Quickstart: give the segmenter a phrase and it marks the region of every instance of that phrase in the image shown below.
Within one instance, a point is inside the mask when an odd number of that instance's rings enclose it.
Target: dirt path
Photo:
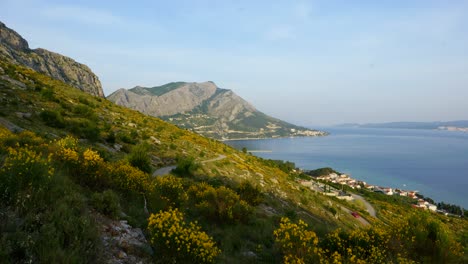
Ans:
[[[221,160],[226,158],[226,156],[221,154],[217,157],[212,159],[201,161],[202,164],[212,162]]]

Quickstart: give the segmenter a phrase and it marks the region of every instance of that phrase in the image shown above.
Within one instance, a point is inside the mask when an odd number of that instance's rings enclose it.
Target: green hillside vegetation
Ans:
[[[116,220],[125,219],[131,226],[143,229],[151,249],[143,249],[134,254],[157,263],[307,263],[466,263],[467,223],[465,219],[452,218],[412,209],[410,202],[398,197],[388,197],[371,193],[362,193],[378,210],[378,218],[370,217],[360,206],[319,194],[300,184],[297,180],[308,177],[288,169],[295,167],[290,163],[264,160],[236,150],[222,143],[176,127],[161,120],[116,105],[102,98],[94,97],[60,82],[26,68],[0,61],[0,149],[0,259],[7,263],[80,263],[105,262],[99,220],[103,217]],[[155,177],[151,175],[154,170],[169,165],[177,165],[173,174]],[[341,207],[350,208],[358,212],[370,222],[370,226],[364,226]]]

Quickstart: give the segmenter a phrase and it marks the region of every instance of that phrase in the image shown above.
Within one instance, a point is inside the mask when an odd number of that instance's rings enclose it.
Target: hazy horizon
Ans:
[[[377,123],[401,121],[447,121],[468,119],[468,15],[468,1],[394,1],[382,2],[362,1],[355,3],[344,1],[228,1],[170,1],[142,1],[137,4],[125,1],[77,1],[5,0],[0,2],[0,20],[28,40],[31,48],[41,47],[70,57],[89,66],[100,77],[106,96],[120,88],[131,88],[138,85],[151,87],[177,81],[200,82],[212,80],[220,87],[231,89],[266,114],[301,125],[312,126],[323,126],[347,123]]]

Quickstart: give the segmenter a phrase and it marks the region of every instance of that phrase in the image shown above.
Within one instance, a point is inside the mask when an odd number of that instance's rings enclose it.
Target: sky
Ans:
[[[27,39],[31,48],[43,48],[63,54],[89,66],[99,76],[106,96],[120,88],[131,88],[138,85],[152,87],[175,81],[199,82],[214,81],[219,87],[230,89],[251,103],[262,112],[299,125],[322,126],[337,124],[401,121],[442,121],[468,119],[468,14],[468,1],[395,0],[391,1],[292,1],[195,0],[183,1],[108,1],[0,0],[0,20]]]

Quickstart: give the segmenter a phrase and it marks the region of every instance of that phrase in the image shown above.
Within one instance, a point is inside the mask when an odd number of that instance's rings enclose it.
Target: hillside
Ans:
[[[230,90],[218,88],[213,82],[194,83],[176,82],[150,88],[138,86],[129,90],[120,89],[106,97],[111,101],[152,116],[159,117],[180,127],[191,130],[208,137],[219,139],[262,138],[298,136],[323,136],[327,133],[296,126],[269,116],[259,111],[253,106]]]
[[[77,62],[70,58],[41,48],[35,49],[30,49],[27,41],[16,32],[0,22],[0,59],[5,60],[34,69],[34,70],[45,74],[55,79],[60,80],[76,88],[96,96],[105,97],[98,77],[85,65]]]
[[[413,209],[408,199],[362,192],[377,209],[377,218],[371,217],[359,203],[347,202],[323,195],[300,183],[308,177],[268,161],[235,150],[219,142],[179,128],[158,119],[114,104],[102,98],[92,96],[57,80],[17,65],[0,60],[0,219],[0,258],[6,262],[79,263],[96,261],[104,263],[141,262],[167,263],[176,260],[179,264],[195,260],[200,263],[287,263],[302,261],[309,263],[363,262],[372,263],[448,262],[463,263],[467,259],[463,252],[466,247],[467,224],[465,219],[450,218]],[[173,165],[177,168],[170,175],[150,176],[156,169]],[[366,220],[355,219],[349,210],[357,211]]]

